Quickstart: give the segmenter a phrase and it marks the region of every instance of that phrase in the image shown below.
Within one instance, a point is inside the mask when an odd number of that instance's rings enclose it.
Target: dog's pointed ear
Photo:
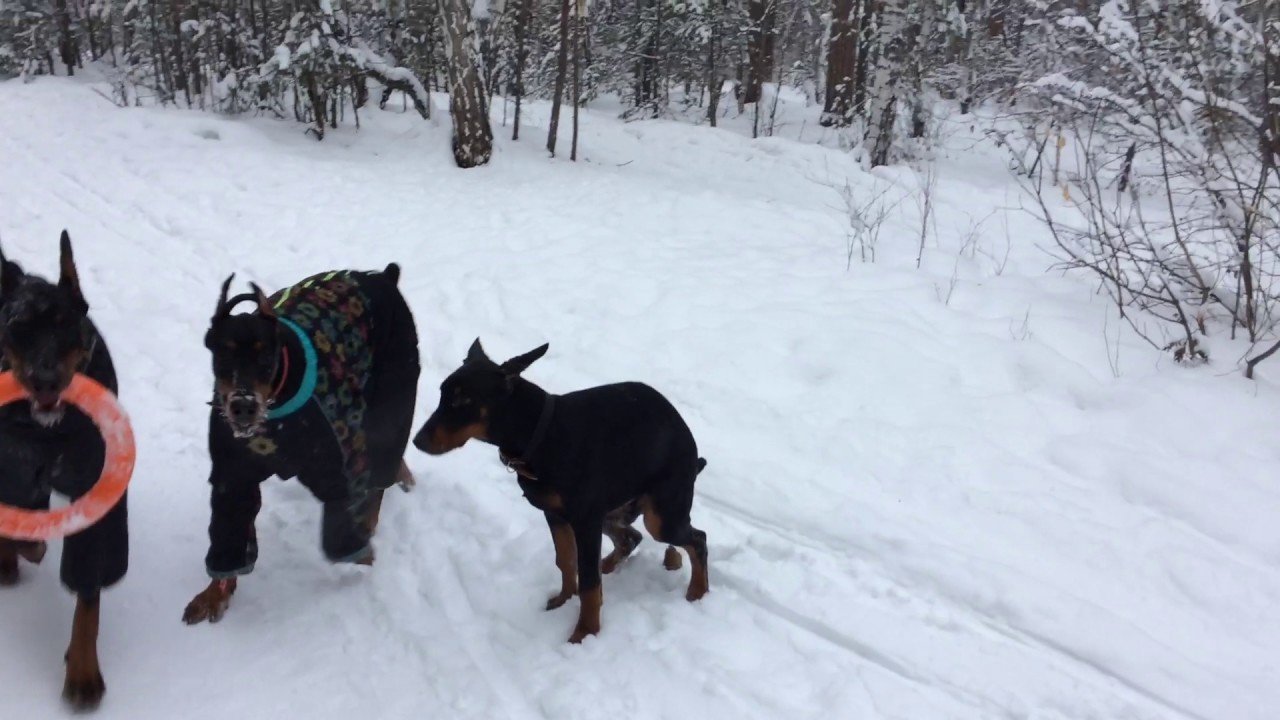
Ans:
[[[549,347],[548,342],[526,353],[510,359],[502,364],[501,368],[508,378],[512,378],[518,376],[534,362],[543,356],[547,351]]]
[[[464,362],[475,362],[487,360],[489,359],[483,348],[480,339],[477,337],[473,342],[469,349]]]
[[[64,229],[61,234],[60,241],[60,274],[58,287],[70,296],[81,312],[87,312],[88,306],[82,294],[78,277],[78,272],[75,265],[71,241],[68,232]]]
[[[275,310],[268,297],[256,283],[249,283],[255,294],[259,313],[264,317],[275,319],[277,316]]]

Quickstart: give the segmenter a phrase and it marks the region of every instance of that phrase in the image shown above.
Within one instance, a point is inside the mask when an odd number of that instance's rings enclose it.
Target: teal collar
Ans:
[[[267,415],[267,420],[278,420],[288,416],[302,408],[312,398],[317,382],[317,356],[315,348],[311,340],[305,331],[292,321],[280,316],[279,321],[291,330],[296,336],[303,350],[305,361],[305,368],[301,383],[293,396],[287,401],[270,409]]]

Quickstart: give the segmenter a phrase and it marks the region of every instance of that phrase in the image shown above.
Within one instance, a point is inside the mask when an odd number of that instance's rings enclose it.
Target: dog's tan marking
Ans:
[[[602,586],[598,586],[590,590],[579,593],[581,605],[579,619],[568,642],[578,644],[589,635],[595,635],[599,633],[601,625],[600,617],[603,600]]]
[[[476,422],[462,427],[452,433],[437,427],[432,434],[429,445],[430,451],[435,454],[446,453],[461,447],[469,440],[475,438],[484,438],[487,433],[487,422]]]
[[[226,580],[214,580],[189,603],[184,612],[183,621],[188,624],[193,624],[205,621],[218,622],[222,617],[229,606],[230,599],[236,590],[237,581],[234,577]]]
[[[679,551],[673,546],[668,546],[665,551],[663,565],[669,571],[675,571],[681,569],[683,565],[683,560]]]
[[[640,504],[644,519],[644,524],[646,529],[654,540],[662,542],[662,518],[658,515],[651,496],[645,495],[640,498]]]
[[[66,655],[66,672],[63,696],[76,709],[91,709],[99,704],[105,691],[105,686],[100,669],[96,646],[99,630],[99,604],[96,599],[92,601],[77,598],[70,643]]]
[[[555,552],[555,563],[561,574],[562,583],[560,592],[549,599],[546,604],[546,610],[552,610],[561,607],[570,598],[577,593],[578,586],[577,579],[577,555],[574,532],[570,524],[564,523],[551,526],[551,530]]]
[[[692,576],[686,594],[686,601],[693,602],[699,600],[709,591],[708,571],[706,565],[699,556],[693,545],[683,547],[691,560]]]

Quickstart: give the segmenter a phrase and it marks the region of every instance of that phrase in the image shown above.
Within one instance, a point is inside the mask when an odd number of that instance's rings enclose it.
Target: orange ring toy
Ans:
[[[105,460],[100,478],[90,490],[66,507],[47,511],[35,511],[0,505],[0,537],[33,541],[56,539],[79,532],[91,526],[108,513],[122,498],[132,475],[136,455],[132,429],[127,416],[112,393],[99,383],[82,374],[76,374],[62,396],[63,401],[76,406],[94,422],[105,441]],[[11,371],[0,374],[0,406],[24,399],[28,395]]]

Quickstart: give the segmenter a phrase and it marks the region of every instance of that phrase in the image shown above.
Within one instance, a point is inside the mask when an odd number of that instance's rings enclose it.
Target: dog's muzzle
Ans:
[[[267,415],[267,404],[259,394],[248,390],[236,390],[225,397],[223,404],[223,412],[236,437],[241,438],[251,437],[260,431]]]
[[[65,405],[62,400],[61,393],[65,388],[55,372],[34,372],[25,378],[30,400],[31,416],[36,422],[45,427],[50,427],[60,422],[65,413]]]
[[[58,424],[63,418],[65,414],[65,405],[59,397],[38,400],[33,397],[31,401],[31,417],[40,425],[47,428]]]
[[[426,422],[412,440],[413,445],[418,449],[430,455],[440,455],[454,448],[448,448],[438,439],[439,431],[438,424],[433,417]]]

